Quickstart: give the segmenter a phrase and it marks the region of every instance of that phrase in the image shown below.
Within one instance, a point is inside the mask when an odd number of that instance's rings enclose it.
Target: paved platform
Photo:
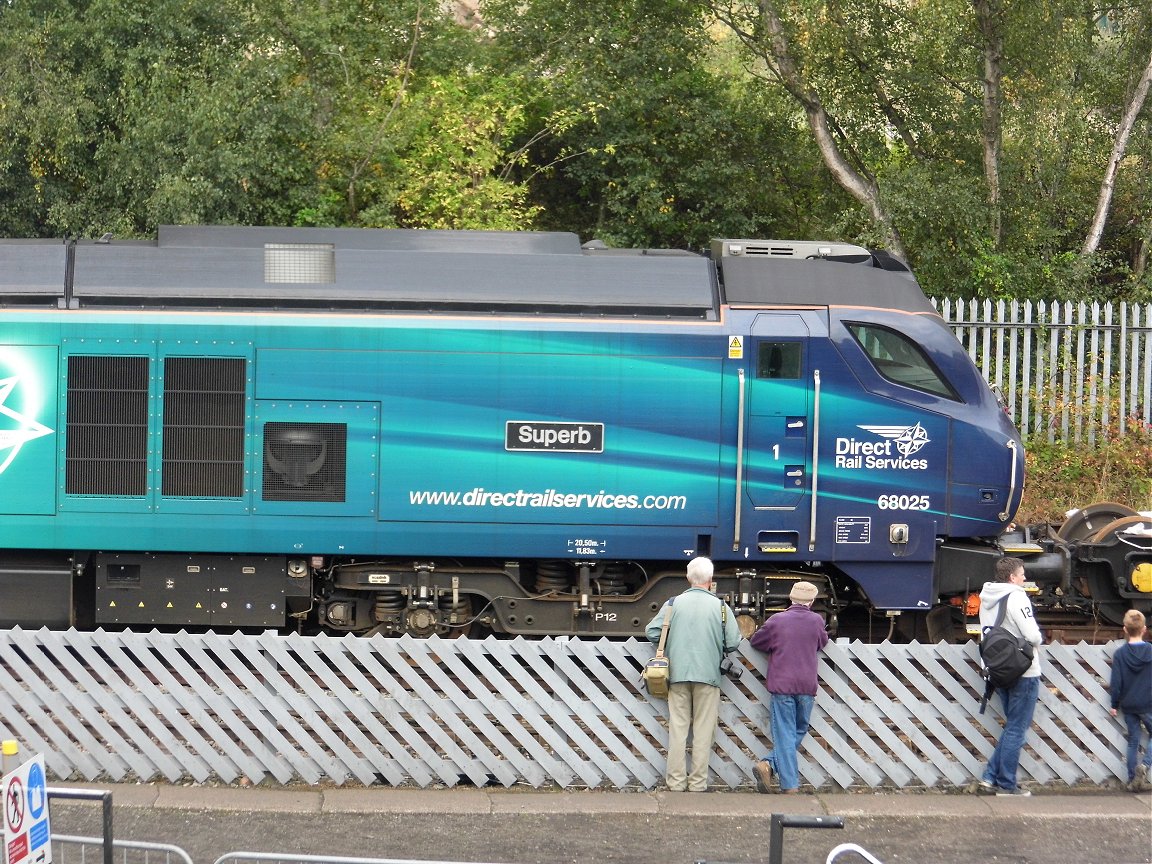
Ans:
[[[769,861],[771,815],[838,817],[836,830],[786,829],[780,847],[783,863],[822,862],[839,844],[857,843],[884,864],[1152,864],[1152,795],[1104,790],[1041,790],[1026,799],[924,791],[824,792],[791,796],[757,794],[751,791],[692,793],[598,790],[356,788],[322,787],[276,788],[149,784],[53,784],[50,788],[106,789],[112,792],[116,838],[173,844],[186,851],[194,864],[211,864],[229,853],[303,854],[428,862],[497,862],[503,864],[762,864]],[[99,835],[99,806],[60,800],[52,804],[53,833]],[[835,864],[858,864],[862,859],[850,852]]]

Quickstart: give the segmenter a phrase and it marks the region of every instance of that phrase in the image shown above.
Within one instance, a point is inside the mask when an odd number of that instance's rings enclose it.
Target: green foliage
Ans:
[[[541,203],[540,227],[573,230],[617,246],[701,248],[716,236],[822,236],[821,222],[843,202],[843,193],[820,168],[812,143],[795,132],[795,107],[779,93],[752,82],[742,68],[742,58],[714,41],[700,2],[532,0],[528,3],[490,0],[482,8],[496,34],[492,49],[501,69],[534,76],[541,87],[530,113],[538,117],[530,146],[532,169],[525,171],[535,201]],[[571,117],[574,121],[558,129],[555,116]]]
[[[1017,521],[1022,524],[1061,523],[1068,511],[1099,502],[1116,502],[1138,510],[1152,509],[1152,474],[1148,471],[1152,461],[1152,430],[1138,425],[1123,435],[1117,433],[1098,439],[1094,444],[1057,441],[1030,440],[1026,449],[1026,483]]]
[[[224,2],[191,10],[181,2],[142,4],[105,0],[88,4],[45,3],[43,12],[20,4],[3,9],[0,90],[0,119],[11,133],[0,147],[0,163],[7,169],[2,185],[19,192],[32,186],[31,210],[0,215],[9,224],[34,227],[32,235],[97,235],[105,231],[132,236],[151,232],[160,221],[240,221],[281,222],[291,215],[292,199],[309,169],[291,143],[301,138],[300,103],[283,81],[279,60],[251,50],[260,40],[250,28],[242,6]]]
[[[527,151],[514,151],[513,141],[525,124],[525,110],[519,99],[503,90],[501,84],[514,91],[515,83],[475,77],[470,78],[436,79],[418,93],[407,108],[419,122],[411,130],[401,161],[402,176],[395,205],[398,224],[431,228],[509,230],[529,228],[540,207],[528,204],[526,185],[505,179],[514,166],[527,164]]]
[[[0,6],[0,235],[149,235],[163,222],[562,229],[614,245],[701,248],[715,236],[842,239],[878,245],[886,235],[825,167],[802,106],[769,70],[762,3],[743,0],[483,0],[476,29],[456,24],[449,5],[417,0],[333,0],[319,4],[258,0],[189,4],[180,0],[29,0]],[[1120,165],[1102,244],[1093,256],[1080,256],[1120,119],[1152,46],[1152,5],[1109,7],[1103,17],[1077,0],[991,1],[1003,40],[999,210],[992,211],[981,146],[984,60],[973,5],[967,0],[892,3],[887,0],[774,0],[804,79],[828,114],[832,138],[848,166],[877,187],[924,287],[932,294],[984,298],[1148,300],[1152,294],[1146,263],[1152,242],[1152,138],[1146,104]]]

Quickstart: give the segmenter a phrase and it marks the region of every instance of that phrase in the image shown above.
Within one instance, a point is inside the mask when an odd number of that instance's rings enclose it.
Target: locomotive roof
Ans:
[[[440,231],[402,229],[278,228],[215,226],[161,226],[155,241],[101,239],[96,241],[0,240],[0,305],[142,309],[191,308],[440,311],[718,319],[721,303],[743,306],[800,305],[855,305],[923,311],[932,308],[903,264],[852,245],[716,240],[712,259],[681,250],[618,250],[591,243],[582,248],[576,234],[557,232]]]

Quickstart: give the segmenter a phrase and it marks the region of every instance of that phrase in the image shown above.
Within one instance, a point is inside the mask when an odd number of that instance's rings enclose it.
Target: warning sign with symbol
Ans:
[[[741,338],[738,336],[732,336],[729,342],[728,351],[728,359],[742,359],[744,355],[743,344]]]
[[[50,837],[49,813],[43,756],[39,755],[3,776],[4,840],[3,848],[5,864],[50,864],[52,857]]]

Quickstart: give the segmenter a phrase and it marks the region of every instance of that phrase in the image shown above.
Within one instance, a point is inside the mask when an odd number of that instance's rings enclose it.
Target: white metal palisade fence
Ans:
[[[19,741],[21,752],[43,753],[50,777],[61,780],[364,785],[654,788],[662,785],[668,703],[649,697],[639,686],[640,667],[654,653],[652,644],[641,640],[373,638],[228,634],[24,631],[0,629],[0,737]],[[981,715],[978,709],[982,686],[975,644],[866,644],[837,639],[822,653],[812,731],[799,753],[802,779],[811,788],[964,788],[981,771],[1003,724],[998,698]],[[1106,708],[1112,644],[1047,645],[1042,650],[1044,677],[1035,719],[1021,761],[1021,779],[1044,787],[1119,786],[1126,778],[1123,726]],[[744,642],[742,680],[723,680],[720,723],[711,760],[714,787],[752,788],[752,765],[767,748],[766,659]]]
[[[1137,423],[1147,428],[1152,419],[1152,304],[1023,301],[1015,300],[965,300],[944,298],[933,301],[989,382],[1000,389],[1024,438],[1043,436],[1046,440],[1093,441],[1102,430],[1114,429],[1124,434]]]

